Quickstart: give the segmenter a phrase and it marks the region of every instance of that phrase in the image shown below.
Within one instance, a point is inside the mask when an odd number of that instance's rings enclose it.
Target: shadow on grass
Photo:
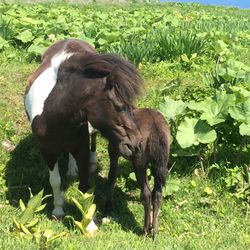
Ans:
[[[14,150],[10,154],[10,158],[5,169],[5,177],[7,190],[6,192],[6,196],[10,204],[14,206],[19,206],[19,199],[21,199],[26,203],[29,199],[29,187],[34,195],[43,189],[45,194],[51,194],[52,190],[49,181],[49,173],[48,168],[43,160],[39,151],[36,143],[32,135],[30,135],[25,138],[21,140]],[[65,171],[66,172],[67,165],[66,162],[68,158],[64,156],[59,159],[59,165],[63,167],[59,169],[62,175]],[[48,205],[44,211],[45,214],[50,214],[52,207],[52,198],[50,198],[48,204]],[[63,180],[63,185],[66,189],[70,185],[69,181],[65,185]]]
[[[29,188],[31,188],[32,193],[35,194],[44,188],[44,194],[51,194],[52,190],[49,183],[49,172],[45,162],[43,160],[34,139],[32,135],[30,135],[20,141],[20,142],[10,154],[10,158],[5,169],[5,177],[7,190],[6,192],[6,196],[12,206],[19,207],[19,199],[22,199],[26,204],[29,199]],[[111,216],[115,217],[117,221],[122,227],[125,230],[130,230],[137,234],[141,234],[142,232],[132,213],[128,207],[128,200],[129,198],[120,188],[116,187],[115,189],[114,208]],[[100,177],[97,173],[91,177],[96,186],[96,197],[95,201],[97,205],[99,219],[104,216],[104,207],[106,199],[106,189],[107,179]],[[67,162],[68,160],[67,155],[63,155],[59,160],[60,171],[62,178],[62,186],[64,192],[71,185],[73,180],[69,180],[65,175],[67,168]],[[65,208],[65,212],[79,220],[79,214],[76,208],[70,203],[66,201]],[[52,197],[47,200],[48,204],[43,212],[46,215],[51,219],[51,212],[53,208],[53,199]]]

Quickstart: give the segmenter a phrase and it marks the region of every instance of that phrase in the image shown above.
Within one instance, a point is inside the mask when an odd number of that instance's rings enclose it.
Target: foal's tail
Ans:
[[[152,167],[152,173],[155,178],[155,183],[156,185],[160,185],[162,187],[165,185],[166,181],[167,173],[168,169],[168,165],[170,146],[170,131],[168,125],[165,121],[161,123],[156,125],[154,133],[151,134],[151,136],[149,144],[149,149]]]

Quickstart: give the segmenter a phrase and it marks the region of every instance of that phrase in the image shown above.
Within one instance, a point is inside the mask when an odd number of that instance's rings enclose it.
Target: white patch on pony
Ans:
[[[69,154],[69,157],[68,170],[66,174],[69,178],[70,177],[74,178],[78,176],[78,169],[75,158],[73,156],[70,152]]]
[[[65,215],[63,208],[64,201],[63,196],[61,190],[61,181],[60,174],[58,168],[58,163],[56,163],[53,170],[51,171],[49,171],[50,176],[49,179],[53,192],[54,202],[54,208],[52,212],[52,216],[53,215],[58,218],[59,218]]]
[[[25,107],[30,119],[31,124],[35,116],[39,115],[43,112],[44,104],[45,101],[51,92],[54,87],[56,83],[58,70],[62,62],[66,60],[74,54],[72,53],[67,53],[63,51],[54,56],[51,60],[51,66],[40,74],[37,78],[33,83],[29,90],[29,91],[25,97]]]
[[[91,135],[97,132],[99,131],[93,127],[90,123],[91,122],[88,122],[88,126],[89,134]]]

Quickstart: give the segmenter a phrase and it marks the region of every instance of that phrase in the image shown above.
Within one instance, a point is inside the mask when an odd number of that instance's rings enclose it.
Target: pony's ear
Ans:
[[[115,65],[111,72],[108,75],[106,79],[106,88],[110,89],[114,87],[117,81],[118,72],[119,70],[119,66],[117,65]]]

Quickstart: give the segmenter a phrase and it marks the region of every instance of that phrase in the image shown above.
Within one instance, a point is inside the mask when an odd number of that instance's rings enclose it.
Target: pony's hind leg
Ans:
[[[144,207],[144,227],[143,229],[145,236],[149,231],[151,223],[151,218],[150,214],[151,210],[151,192],[146,173],[146,167],[142,165],[135,160],[133,160],[133,164],[137,180],[141,190],[141,200]]]
[[[75,159],[71,153],[69,153],[69,157],[68,170],[66,174],[68,177],[73,178],[77,177],[78,175],[78,171],[77,164]]]

